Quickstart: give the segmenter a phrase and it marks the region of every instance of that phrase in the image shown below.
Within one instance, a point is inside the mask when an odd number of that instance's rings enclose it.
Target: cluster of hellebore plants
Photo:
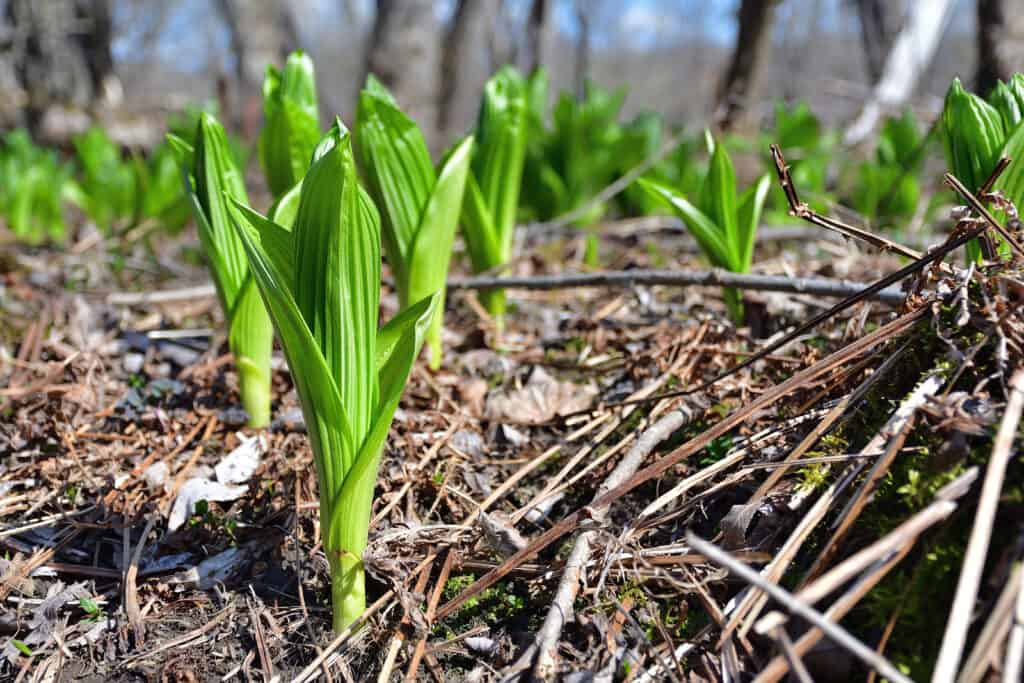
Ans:
[[[1024,74],[1015,74],[1007,84],[1000,81],[986,99],[965,90],[958,78],[954,80],[946,95],[940,126],[949,170],[970,189],[976,191],[983,186],[1002,157],[1010,158],[1010,164],[996,180],[994,187],[1016,206],[1020,207],[1024,197],[1024,125]],[[972,261],[981,257],[980,246],[976,240],[968,245],[968,256]]]
[[[324,545],[331,567],[334,628],[343,630],[361,614],[365,605],[365,576],[361,559],[366,543],[378,464],[399,398],[423,343],[428,343],[433,367],[440,365],[444,287],[455,231],[462,219],[474,266],[480,271],[500,266],[508,260],[519,182],[506,177],[523,163],[522,117],[525,111],[521,77],[513,71],[500,72],[487,86],[477,141],[471,135],[455,146],[435,169],[422,133],[379,82],[370,77],[360,99],[355,129],[352,133],[338,120],[321,134],[312,60],[301,52],[290,55],[283,70],[269,69],[264,84],[264,127],[259,138],[259,158],[274,201],[265,217],[249,206],[243,171],[230,151],[223,127],[210,113],[200,117],[193,144],[170,135],[229,329],[228,342],[237,366],[242,403],[254,428],[268,424],[270,413],[270,358],[275,330],[287,360],[302,408],[318,472]],[[380,328],[381,243],[393,273],[400,306],[398,314]],[[503,311],[503,300],[496,292],[487,302],[497,316]]]

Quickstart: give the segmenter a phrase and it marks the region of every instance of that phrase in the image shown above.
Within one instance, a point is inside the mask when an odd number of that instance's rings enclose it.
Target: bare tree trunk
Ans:
[[[219,9],[229,29],[232,51],[236,58],[236,71],[238,94],[237,101],[242,119],[235,122],[247,136],[255,135],[261,116],[261,86],[267,66],[282,63],[290,49],[296,49],[298,41],[294,23],[286,5],[279,0],[218,0]]]
[[[34,2],[30,0],[7,0],[5,15],[7,36],[3,43],[4,79],[12,89],[4,98],[15,103],[13,108],[24,108],[24,118],[16,116],[36,134],[46,137],[63,137],[65,132],[76,131],[43,130],[48,124],[46,114],[56,105],[85,110],[101,99],[113,74],[113,61],[111,53],[112,24],[109,0],[76,0],[72,2]]]
[[[756,81],[770,41],[770,30],[775,6],[778,0],[741,0],[738,18],[739,27],[731,61],[718,89],[716,109],[716,118],[723,129],[734,128],[747,109],[749,99],[754,93]]]
[[[527,22],[522,62],[521,62],[524,73],[529,74],[543,65],[545,32],[548,21],[548,13],[549,3],[545,0],[533,0]]]
[[[1006,81],[1016,72],[1024,69],[1024,0],[977,0],[978,48],[978,64],[975,76],[975,90],[986,95],[996,84],[999,79]]]
[[[473,119],[478,105],[479,94],[495,66],[493,45],[495,24],[497,20],[498,0],[459,0],[443,46],[441,87],[438,116],[438,129],[449,139]]]
[[[931,62],[952,13],[954,0],[930,0],[926,3],[919,2],[913,5],[905,25],[894,42],[881,77],[857,118],[848,128],[844,139],[847,144],[856,144],[868,137],[885,111],[893,111],[905,104],[912,94],[921,76]]]
[[[580,101],[585,97],[586,83],[589,74],[590,48],[590,17],[585,3],[577,0],[575,7],[579,33],[576,46],[576,52],[574,82],[577,97]]]
[[[432,148],[438,144],[438,80],[440,73],[440,46],[438,22],[432,0],[377,0],[377,13],[367,58],[367,70],[375,75],[391,90],[402,107],[419,124]]]
[[[895,0],[854,0],[860,24],[867,71],[871,84],[877,83],[882,74],[886,60],[898,31],[901,3]]]

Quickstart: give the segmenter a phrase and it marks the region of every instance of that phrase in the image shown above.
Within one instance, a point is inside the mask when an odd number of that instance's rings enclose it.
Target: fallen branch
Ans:
[[[453,278],[447,283],[448,290],[465,289],[484,290],[502,288],[548,290],[586,287],[652,285],[726,286],[754,290],[807,294],[817,296],[841,298],[859,294],[869,288],[868,284],[848,281],[818,278],[794,278],[782,276],[734,273],[718,269],[701,271],[657,270],[637,270],[590,273],[573,273],[558,275],[539,275],[520,277],[485,277]],[[904,294],[893,286],[869,293],[870,297],[894,305],[903,302]]]

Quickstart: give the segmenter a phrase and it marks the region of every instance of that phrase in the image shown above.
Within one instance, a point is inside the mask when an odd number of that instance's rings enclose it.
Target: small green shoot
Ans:
[[[707,139],[711,157],[708,172],[698,196],[696,205],[690,202],[675,189],[650,180],[641,180],[641,186],[673,210],[684,222],[713,266],[737,273],[748,273],[751,267],[757,228],[769,188],[769,179],[767,174],[761,176],[754,184],[741,194],[737,192],[735,173],[728,152],[708,134]],[[739,324],[743,319],[742,297],[739,289],[728,287],[723,290],[730,315]]]

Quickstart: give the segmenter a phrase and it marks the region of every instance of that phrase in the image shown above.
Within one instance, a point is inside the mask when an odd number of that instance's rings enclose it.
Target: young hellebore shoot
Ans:
[[[958,79],[954,79],[947,93],[940,123],[947,163],[951,172],[972,191],[977,191],[992,173],[1001,157],[1008,157],[1012,162],[997,179],[994,189],[998,190],[1018,208],[1024,200],[1024,128],[1021,124],[1024,110],[1024,74],[1015,74],[1008,83],[1000,82],[986,100],[965,90]],[[966,246],[970,261],[977,261],[982,255],[979,240],[974,240]]]
[[[395,280],[400,307],[404,308],[435,292],[439,292],[439,300],[427,332],[427,343],[430,353],[430,365],[434,370],[440,367],[442,356],[441,340],[445,283],[469,169],[473,137],[467,137],[453,149],[439,170],[435,172],[424,137],[416,123],[402,112],[389,92],[371,75],[360,97],[355,132],[356,151],[370,192],[381,212],[382,243]]]
[[[528,122],[528,97],[526,80],[513,67],[505,67],[489,80],[485,87],[476,134],[476,144],[462,212],[463,234],[474,271],[480,273],[501,267],[511,260],[520,189],[525,159]],[[481,301],[494,318],[499,331],[503,326],[506,302],[504,289],[481,291]]]
[[[249,417],[249,426],[265,427],[270,420],[271,382],[270,361],[273,343],[273,329],[253,280],[242,244],[232,224],[229,214],[229,202],[235,200],[246,202],[247,196],[242,172],[232,156],[224,129],[212,115],[204,113],[199,118],[194,148],[182,139],[172,135],[167,139],[178,154],[186,193],[191,201],[199,235],[228,325],[228,342],[237,367],[242,404]]]
[[[260,215],[240,201],[232,202],[235,225],[284,351],[299,396],[318,473],[323,543],[330,564],[334,628],[339,631],[352,623],[365,609],[365,575],[361,556],[366,546],[378,464],[395,410],[439,298],[431,293],[404,309],[379,331],[377,327],[381,280],[380,217],[370,197],[359,184],[348,132],[338,121],[315,149],[312,164],[302,181],[297,213],[290,230]]]
[[[724,145],[717,144],[708,133],[707,142],[711,156],[708,170],[695,205],[672,188],[651,180],[639,181],[644,188],[674,211],[687,227],[713,266],[737,273],[748,273],[751,267],[757,228],[769,188],[769,176],[764,174],[750,187],[738,196],[733,165]],[[737,288],[727,286],[724,290],[726,304],[734,321],[739,322],[743,320],[742,294]]]

